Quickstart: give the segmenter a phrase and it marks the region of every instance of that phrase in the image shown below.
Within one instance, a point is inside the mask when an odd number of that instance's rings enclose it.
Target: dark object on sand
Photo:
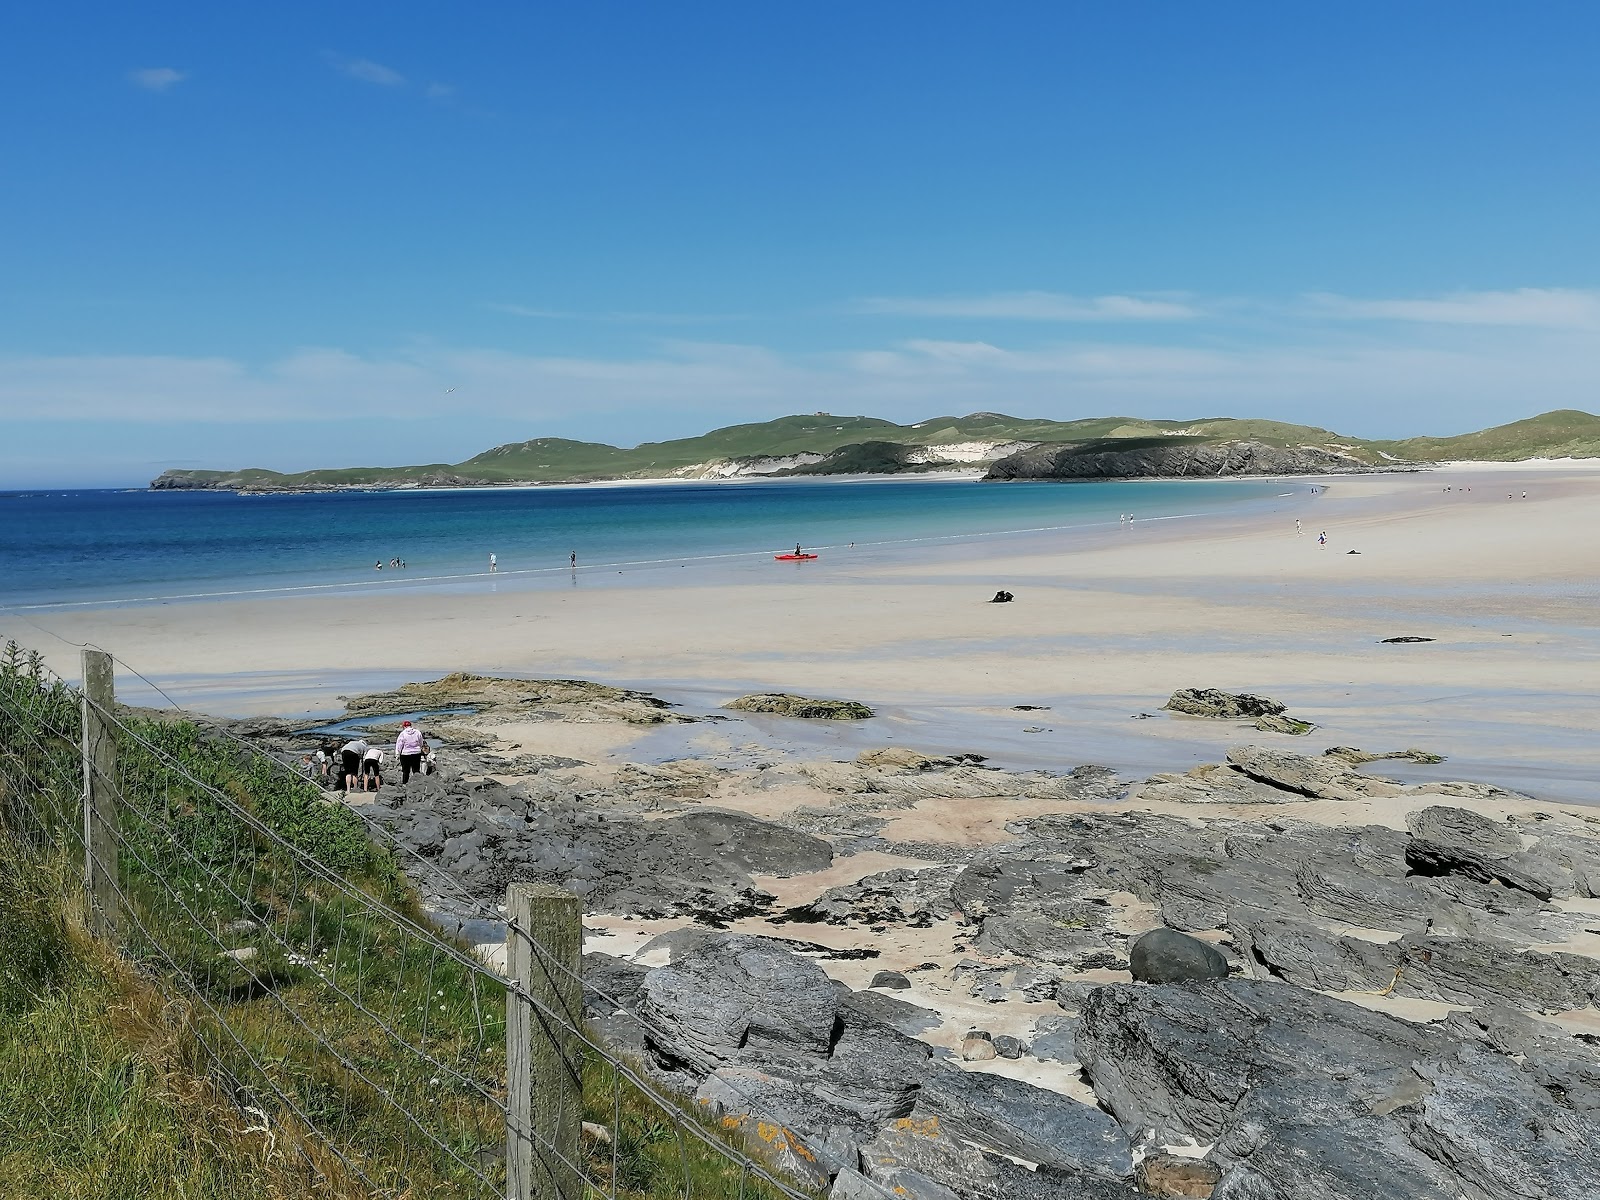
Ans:
[[[1044,711],[1049,710],[1050,706],[1037,705],[1031,704],[1020,704],[1012,706],[1014,711]]]
[[[1358,555],[1362,552],[1352,549],[1347,551],[1347,555]]]
[[[1269,698],[1247,694],[1234,694],[1208,688],[1186,689],[1175,691],[1165,706],[1167,710],[1198,716],[1234,719],[1282,714],[1285,710],[1285,705]]]
[[[1014,595],[1008,591],[1002,590],[998,590],[990,602],[993,603],[1007,603],[1014,601]]]
[[[727,709],[759,713],[768,713],[808,719],[853,720],[871,718],[874,714],[868,705],[846,700],[804,697],[791,694],[768,693],[743,696],[722,706]]]
[[[1220,951],[1205,942],[1169,928],[1156,928],[1133,940],[1129,953],[1130,971],[1135,981],[1160,984],[1192,980],[1228,978],[1229,972],[1227,959]]]
[[[900,990],[906,989],[911,986],[909,979],[901,972],[885,970],[876,973],[869,984],[869,988],[884,988]]]
[[[1406,635],[1381,639],[1379,644],[1410,644],[1434,642],[1434,638]]]

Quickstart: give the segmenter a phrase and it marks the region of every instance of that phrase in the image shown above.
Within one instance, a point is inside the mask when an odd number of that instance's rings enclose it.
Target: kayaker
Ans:
[[[801,545],[797,542],[794,553],[796,557],[800,557],[802,554],[802,550]]]

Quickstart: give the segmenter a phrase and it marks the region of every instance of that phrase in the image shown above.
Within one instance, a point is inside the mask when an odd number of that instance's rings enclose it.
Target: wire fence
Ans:
[[[646,1067],[609,1051],[584,1022],[579,916],[575,899],[513,884],[504,915],[271,755],[175,714],[137,714],[53,674],[38,653],[8,643],[0,652],[0,852],[62,858],[78,863],[97,928],[114,936],[122,952],[187,1001],[216,1079],[239,1107],[293,1146],[331,1194],[525,1199],[807,1197],[650,1080]],[[464,914],[506,924],[508,972],[502,973],[427,918],[411,878]],[[601,999],[646,1024],[647,1018],[610,996]]]

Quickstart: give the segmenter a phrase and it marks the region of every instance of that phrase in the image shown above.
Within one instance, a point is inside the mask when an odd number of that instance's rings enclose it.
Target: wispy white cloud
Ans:
[[[1465,291],[1424,298],[1386,299],[1360,299],[1320,293],[1309,296],[1315,314],[1338,318],[1419,322],[1453,325],[1487,325],[1600,330],[1600,290],[1555,288],[1523,288],[1503,291]]]
[[[630,323],[687,324],[747,320],[749,314],[636,311],[621,310],[603,311],[562,310],[508,303],[490,303],[485,305],[489,310],[531,319],[611,323]]]
[[[143,89],[155,92],[164,92],[188,78],[188,73],[171,67],[149,67],[131,70],[127,76],[130,82]]]
[[[329,52],[323,56],[335,69],[352,78],[363,82],[380,86],[397,88],[406,86],[408,82],[404,75],[390,67],[366,58],[345,56]]]
[[[429,100],[445,100],[453,97],[456,90],[454,86],[437,82],[430,82],[423,90],[423,95]]]
[[[1370,336],[1317,338],[1304,329],[1292,344],[1078,340],[1038,344],[919,338],[889,345],[800,353],[735,342],[661,340],[645,353],[630,356],[538,355],[495,349],[427,345],[377,355],[311,347],[262,365],[223,358],[123,357],[0,357],[0,421],[29,421],[46,412],[59,421],[221,426],[238,422],[295,423],[438,415],[442,403],[462,419],[513,420],[532,435],[558,422],[566,431],[616,441],[618,428],[643,419],[691,430],[705,421],[753,419],[820,407],[916,420],[938,411],[1000,410],[1059,417],[1121,413],[1182,418],[1207,413],[1279,416],[1372,436],[1458,431],[1558,407],[1592,408],[1600,389],[1600,356],[1588,331],[1477,327],[1410,340],[1376,328]]]
[[[1191,319],[1202,314],[1191,304],[1175,298],[1120,295],[1081,297],[1060,293],[1034,290],[963,296],[922,297],[871,297],[858,300],[851,306],[854,311],[873,314],[953,318],[1075,322],[1110,321],[1166,321]]]

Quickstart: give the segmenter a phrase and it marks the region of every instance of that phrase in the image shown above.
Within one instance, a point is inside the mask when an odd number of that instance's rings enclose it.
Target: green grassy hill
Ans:
[[[850,447],[869,446],[873,449],[835,457],[841,464],[893,459],[884,446],[931,447],[976,442],[1067,443],[1119,438],[1194,437],[1215,440],[1253,440],[1280,447],[1313,447],[1344,453],[1371,464],[1455,460],[1515,460],[1539,457],[1600,457],[1600,417],[1574,410],[1561,410],[1475,433],[1384,441],[1349,437],[1326,429],[1265,419],[1214,417],[1185,422],[1111,416],[1066,421],[1020,418],[992,412],[937,417],[903,426],[877,418],[816,413],[725,427],[694,437],[642,444],[630,448],[558,438],[540,438],[494,447],[461,463],[389,467],[352,467],[283,474],[258,468],[235,471],[169,471],[151,486],[163,488],[421,487],[665,477],[712,464],[807,453],[831,455]]]
[[[1472,433],[1443,437],[1418,437],[1404,440],[1370,443],[1374,448],[1397,458],[1413,461],[1515,461],[1533,458],[1581,458],[1600,457],[1600,416],[1569,409],[1548,412],[1534,417]]]

